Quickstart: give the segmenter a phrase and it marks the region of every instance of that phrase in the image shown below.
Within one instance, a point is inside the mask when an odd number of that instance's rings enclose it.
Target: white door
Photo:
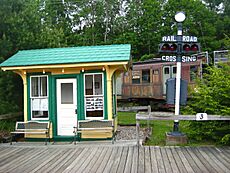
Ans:
[[[77,83],[76,79],[72,78],[70,79],[57,79],[56,83],[57,89],[57,135],[64,136],[73,136],[73,127],[77,125],[77,87],[76,83]]]

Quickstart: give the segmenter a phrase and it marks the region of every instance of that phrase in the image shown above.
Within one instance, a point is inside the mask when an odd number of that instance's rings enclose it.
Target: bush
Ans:
[[[197,81],[197,86],[192,93],[192,99],[188,102],[188,106],[185,107],[182,111],[183,114],[195,114],[199,112],[206,112],[207,114],[218,115],[230,115],[230,108],[229,104],[230,96],[230,66],[226,64],[221,64],[220,68],[214,67],[209,67],[207,70],[207,74],[203,75],[203,80]],[[189,124],[190,131],[188,133],[189,139],[194,139],[199,141],[204,140],[211,140],[219,144],[230,144],[230,126],[229,121],[215,121],[199,122],[191,121]]]

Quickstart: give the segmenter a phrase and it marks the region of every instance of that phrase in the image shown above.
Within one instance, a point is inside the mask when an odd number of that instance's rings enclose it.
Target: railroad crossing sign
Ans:
[[[180,35],[174,36],[176,35],[172,35],[170,36],[163,36],[162,39],[162,43],[159,44],[159,53],[163,53],[170,54],[170,55],[162,55],[161,59],[162,61],[175,62],[193,62],[197,61],[197,57],[195,56],[190,56],[191,54],[195,54],[199,52],[200,52],[200,44],[196,42],[198,41],[197,37],[193,36],[186,36]],[[177,55],[181,55],[180,58],[177,58],[176,54]],[[173,54],[175,54],[176,55],[171,55]]]
[[[180,37],[172,35],[170,36],[163,36],[162,38],[162,42],[175,42],[179,41],[186,42],[193,42],[193,43],[198,41],[197,37],[193,36],[184,36]]]
[[[175,55],[163,55],[161,58],[162,61],[172,62],[176,62],[177,60],[177,56]],[[197,57],[195,56],[182,56],[181,58],[181,62],[193,62],[197,61]]]

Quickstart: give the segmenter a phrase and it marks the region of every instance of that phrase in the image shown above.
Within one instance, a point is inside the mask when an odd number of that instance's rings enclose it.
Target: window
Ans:
[[[153,71],[153,75],[158,75],[159,74],[159,70],[158,69],[154,69]]]
[[[150,70],[148,69],[146,70],[142,70],[142,83],[150,83]]]
[[[164,74],[169,74],[169,67],[165,67],[164,70]]]
[[[32,76],[30,77],[31,85],[30,91],[31,109],[31,119],[48,119],[48,77],[46,76]]]
[[[97,73],[99,74],[85,74],[85,80],[84,78],[85,84],[85,102],[86,118],[99,119],[103,118],[104,99],[103,92],[103,74],[101,73]]]
[[[140,71],[132,71],[132,84],[140,84]]]
[[[173,74],[176,74],[177,72],[177,67],[173,67]]]

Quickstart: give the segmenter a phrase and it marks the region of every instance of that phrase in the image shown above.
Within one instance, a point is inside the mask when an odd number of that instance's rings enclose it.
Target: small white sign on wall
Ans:
[[[208,117],[207,113],[197,113],[196,116],[196,120],[199,121],[208,120]]]

